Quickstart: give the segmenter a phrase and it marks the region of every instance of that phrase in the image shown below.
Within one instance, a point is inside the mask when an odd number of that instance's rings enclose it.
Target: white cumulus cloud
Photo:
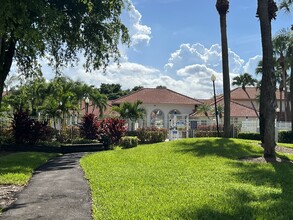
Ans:
[[[142,16],[141,14],[130,1],[130,4],[127,11],[128,19],[126,23],[131,37],[131,46],[136,49],[144,45],[148,45],[151,39],[151,27],[150,27],[146,25],[142,24]]]
[[[182,44],[178,50],[171,54],[167,64],[165,65],[165,69],[167,72],[182,68],[189,65],[198,64],[204,65],[212,69],[217,72],[222,72],[222,61],[221,46],[217,44],[211,46],[209,49],[204,47],[201,43],[197,43],[195,44]],[[240,58],[237,54],[230,50],[229,51],[229,64],[231,73],[242,73],[243,69],[244,60]]]

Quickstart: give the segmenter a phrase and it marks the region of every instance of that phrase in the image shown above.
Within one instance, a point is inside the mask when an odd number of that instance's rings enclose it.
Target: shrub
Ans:
[[[125,135],[128,136],[137,136],[137,131],[127,131]]]
[[[48,122],[46,121],[42,122],[34,121],[36,120],[30,118],[27,110],[26,112],[21,109],[17,109],[17,111],[13,114],[12,125],[12,136],[16,144],[27,144],[25,143],[34,144],[41,140],[46,140],[48,129],[49,131]]]
[[[90,113],[91,114],[84,115],[82,119],[82,122],[80,128],[80,133],[81,137],[85,138],[86,139],[92,140],[97,139],[98,125],[97,120],[94,114]]]
[[[118,144],[121,138],[121,137],[125,135],[127,129],[125,126],[125,120],[117,118],[107,118],[98,122],[97,125],[98,129],[97,134],[98,140],[103,143],[106,149],[107,149],[111,146],[109,145],[114,145]]]
[[[218,136],[218,132],[216,131],[204,131],[196,130],[196,134],[195,132],[196,137],[216,137]],[[219,136],[222,137],[223,135],[223,131],[219,131]]]
[[[216,125],[198,125],[196,130],[195,135],[197,137],[216,137],[218,136],[217,127]],[[219,130],[219,135],[220,137],[223,136],[223,125],[220,125],[218,126]]]
[[[278,141],[284,143],[293,143],[293,135],[292,131],[279,131],[278,136]]]
[[[244,132],[246,133],[240,133],[238,134],[238,138],[244,139],[257,140],[261,140],[260,135],[260,133]]]
[[[61,128],[60,133],[58,136],[58,141],[62,143],[70,143],[79,138],[80,138],[80,131],[79,127],[75,126],[68,126]]]
[[[139,142],[144,144],[147,143],[152,143],[163,142],[166,140],[167,136],[167,129],[161,128],[151,127],[149,128],[140,128],[136,130],[138,139],[141,141]]]
[[[126,137],[122,137],[120,141],[120,146],[123,148],[130,148],[138,146],[139,139],[137,137],[129,136],[124,136]]]
[[[13,139],[11,134],[11,130],[7,128],[8,129],[0,129],[0,145],[5,144],[9,144],[13,142]]]

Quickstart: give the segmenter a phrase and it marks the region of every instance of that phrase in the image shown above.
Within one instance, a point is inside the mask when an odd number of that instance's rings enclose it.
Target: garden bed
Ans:
[[[19,145],[13,144],[1,145],[0,147],[0,151],[11,152],[19,152],[19,151],[23,152],[32,151],[37,152],[58,153],[63,153],[84,152],[92,152],[104,150],[104,147],[102,143],[84,143],[82,144],[62,144],[58,146],[54,146],[34,145]]]
[[[60,145],[61,151],[61,153],[65,153],[82,152],[91,152],[100,151],[104,150],[104,147],[102,143],[87,143],[83,144],[62,144]]]

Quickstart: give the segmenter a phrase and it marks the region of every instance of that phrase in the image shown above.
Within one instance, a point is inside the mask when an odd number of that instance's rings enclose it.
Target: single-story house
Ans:
[[[112,105],[118,105],[118,106],[124,102],[128,102],[132,103],[138,100],[143,102],[141,106],[143,108],[146,110],[146,117],[143,123],[143,125],[148,127],[155,126],[161,128],[170,128],[174,114],[177,117],[183,117],[185,120],[189,115],[194,112],[197,107],[202,104],[199,100],[186,96],[166,88],[143,88],[130,94],[117,99],[112,101]],[[140,127],[142,124],[140,122]]]

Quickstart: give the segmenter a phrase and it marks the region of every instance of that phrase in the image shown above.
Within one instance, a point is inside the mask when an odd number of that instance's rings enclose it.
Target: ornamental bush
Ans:
[[[111,145],[117,145],[122,137],[124,136],[127,130],[127,126],[126,128],[125,125],[126,121],[122,119],[116,118],[107,118],[97,122],[97,126],[98,128],[97,133],[97,137],[99,141],[103,143],[105,148],[108,149],[109,149]]]
[[[58,141],[61,143],[70,143],[75,141],[76,140],[80,139],[80,128],[77,126],[66,126],[61,128],[60,133],[58,136]]]
[[[238,134],[238,138],[244,139],[255,140],[261,140],[260,135],[260,133],[246,132],[242,133],[240,133]]]
[[[163,142],[166,140],[167,136],[167,129],[163,128],[151,127],[147,128],[140,128],[136,130],[136,133],[138,138],[140,142],[140,143],[144,144],[149,143],[154,143]]]
[[[93,140],[98,138],[97,134],[98,132],[98,124],[97,119],[94,114],[90,113],[91,114],[87,114],[82,117],[82,122],[80,128],[80,133],[81,137],[86,139]]]
[[[292,131],[279,131],[278,136],[278,141],[282,143],[293,143],[293,135]]]
[[[34,144],[39,141],[42,140],[47,140],[47,133],[49,132],[50,128],[47,121],[42,122],[36,121],[35,120],[30,118],[28,112],[29,111],[24,111],[21,109],[17,109],[13,116],[11,125],[12,129],[12,136],[16,144]]]
[[[132,148],[138,146],[139,139],[137,137],[129,136],[124,136],[126,137],[122,137],[120,141],[120,146],[123,148]]]

